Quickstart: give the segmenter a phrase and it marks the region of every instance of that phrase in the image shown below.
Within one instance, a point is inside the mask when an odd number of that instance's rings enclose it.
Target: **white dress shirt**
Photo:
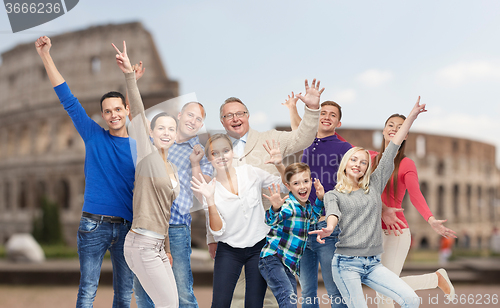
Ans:
[[[214,178],[212,181],[216,181],[215,196],[215,203],[223,224],[221,230],[215,231],[209,228],[214,237],[215,241],[221,241],[235,248],[240,248],[251,247],[260,241],[265,238],[270,229],[265,223],[265,211],[262,202],[261,188],[266,188],[274,184],[279,185],[282,192],[287,193],[287,189],[281,182],[281,178],[271,174],[259,168],[248,165],[235,167],[237,176],[238,190],[238,195],[233,194]],[[207,220],[209,219],[207,202],[204,199],[204,204]]]

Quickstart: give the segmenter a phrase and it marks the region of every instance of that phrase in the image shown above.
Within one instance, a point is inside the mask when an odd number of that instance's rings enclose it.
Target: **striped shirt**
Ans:
[[[177,197],[172,205],[171,210],[170,224],[184,224],[189,226],[192,220],[190,212],[193,205],[193,194],[190,181],[191,181],[192,177],[191,163],[189,157],[191,154],[195,145],[200,144],[199,137],[196,136],[180,144],[176,142],[170,147],[168,154],[168,160],[172,162],[177,168],[180,185],[180,193]],[[213,174],[213,168],[204,155],[200,163],[202,173],[211,177]]]
[[[271,229],[266,238],[266,243],[261,252],[260,258],[272,255],[276,255],[282,262],[286,266],[294,273],[299,275],[299,263],[307,243],[309,226],[311,222],[316,223],[321,216],[324,203],[317,198],[314,207],[308,200],[304,207],[300,204],[290,191],[289,197],[281,208],[279,212],[274,212],[271,206],[266,212],[266,224],[270,225]]]

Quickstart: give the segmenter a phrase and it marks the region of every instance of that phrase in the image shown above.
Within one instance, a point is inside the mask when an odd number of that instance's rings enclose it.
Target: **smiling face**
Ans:
[[[162,149],[166,150],[174,143],[176,136],[176,132],[177,128],[176,121],[172,117],[168,116],[162,116],[157,118],[153,129],[149,131],[153,140],[154,144],[158,149]]]
[[[309,171],[302,171],[304,172],[297,173],[291,176],[289,183],[285,183],[286,186],[299,202],[300,204],[304,205],[308,200],[311,190],[312,181],[311,179],[311,175]]]
[[[224,127],[229,135],[234,138],[238,139],[244,136],[249,130],[249,120],[248,122],[249,116],[248,111],[246,110],[245,106],[237,102],[231,102],[224,105],[222,111],[222,116],[225,116],[229,114],[233,114],[233,119],[221,118],[221,122]],[[234,115],[239,112],[247,112],[240,118]]]
[[[121,99],[117,97],[108,97],[102,101],[102,113],[101,115],[109,129],[112,135],[121,130],[125,128],[126,121],[129,111],[128,107],[125,107]]]
[[[220,138],[215,140],[209,144],[209,150],[207,151],[208,155],[207,158],[211,163],[216,170],[224,170],[228,168],[232,165],[233,153],[230,141],[225,138]]]
[[[339,109],[335,106],[329,105],[325,105],[321,107],[319,122],[318,131],[318,138],[328,137],[335,134],[335,129],[341,126],[339,115]]]
[[[365,150],[361,150],[352,154],[347,162],[346,166],[345,173],[348,179],[353,183],[358,183],[360,178],[365,174],[368,167],[370,158]]]
[[[387,120],[387,121],[382,133],[387,147],[388,144],[399,130],[401,127],[404,121],[404,119],[400,117],[392,117]]]
[[[204,109],[197,103],[189,103],[178,115],[179,125],[178,136],[178,140],[183,141],[191,138],[196,135],[203,125]]]

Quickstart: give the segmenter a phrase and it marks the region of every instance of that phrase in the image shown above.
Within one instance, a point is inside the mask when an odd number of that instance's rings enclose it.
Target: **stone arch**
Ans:
[[[62,209],[67,210],[70,208],[70,189],[69,182],[65,179],[61,179],[57,182],[56,193],[58,206]]]
[[[441,184],[438,188],[437,205],[437,209],[436,213],[437,217],[444,217],[445,198],[445,187],[442,185]]]
[[[422,249],[428,249],[430,246],[429,242],[427,238],[427,237],[423,236],[425,237],[422,237],[419,244],[419,248]]]
[[[453,187],[452,204],[453,210],[453,214],[455,218],[455,222],[459,222],[460,220],[459,210],[460,206],[460,187],[458,184],[454,184]]]

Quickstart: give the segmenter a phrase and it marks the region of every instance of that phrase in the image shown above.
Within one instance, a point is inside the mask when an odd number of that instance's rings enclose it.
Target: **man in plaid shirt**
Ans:
[[[173,261],[172,267],[177,287],[179,300],[179,308],[194,308],[198,306],[193,290],[193,279],[190,260],[191,252],[191,214],[193,203],[193,194],[191,187],[192,176],[198,176],[201,172],[206,180],[210,182],[213,172],[213,168],[204,155],[204,148],[200,143],[197,133],[203,125],[206,114],[203,105],[197,102],[190,102],[185,104],[178,115],[178,129],[175,143],[169,149],[168,158],[177,168],[180,185],[180,193],[175,200],[171,208],[171,214],[169,224],[169,241]],[[137,294],[141,291],[136,290],[136,302],[139,295],[140,301],[139,308],[154,307],[154,303],[149,298],[145,292]]]

